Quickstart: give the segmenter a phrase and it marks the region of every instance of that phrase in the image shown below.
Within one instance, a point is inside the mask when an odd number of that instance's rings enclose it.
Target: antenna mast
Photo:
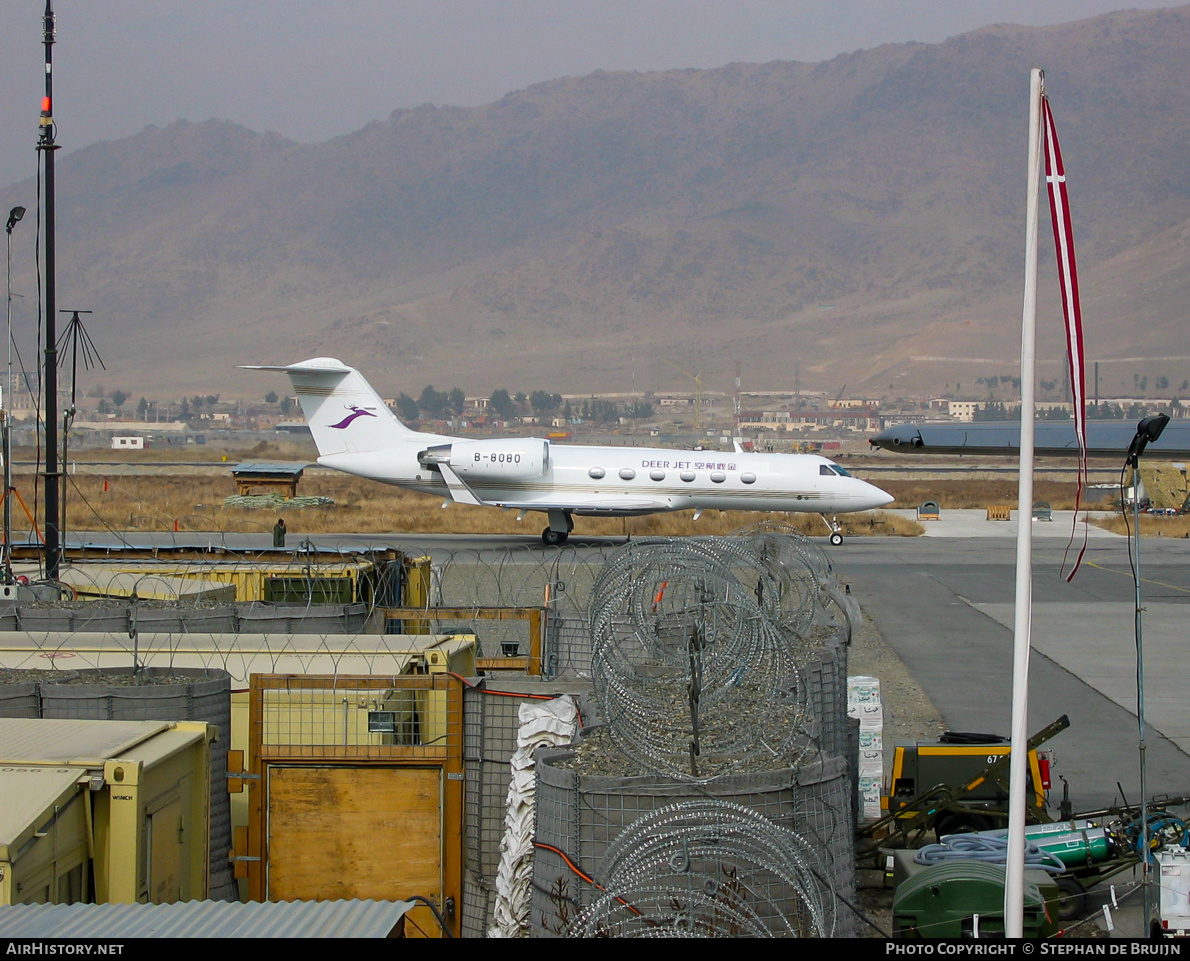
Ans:
[[[52,9],[52,0],[46,0],[43,22],[43,41],[45,49],[45,93],[42,103],[38,149],[42,154],[44,165],[45,197],[44,201],[45,235],[44,269],[45,273],[45,334],[43,360],[44,377],[45,483],[45,556],[46,576],[52,581],[58,580],[60,560],[59,525],[59,505],[60,473],[58,467],[57,347],[55,289],[55,201],[54,156],[56,149],[52,104],[52,47],[55,41],[55,16]]]

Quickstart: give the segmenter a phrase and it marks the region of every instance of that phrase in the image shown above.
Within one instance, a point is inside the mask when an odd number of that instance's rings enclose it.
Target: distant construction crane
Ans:
[[[835,409],[839,404],[848,384],[844,383],[833,401],[830,405],[830,409]]]

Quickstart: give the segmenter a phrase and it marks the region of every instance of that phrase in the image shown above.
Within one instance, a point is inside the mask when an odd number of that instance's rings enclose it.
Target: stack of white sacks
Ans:
[[[574,701],[567,695],[547,701],[530,701],[521,705],[518,715],[519,723],[517,748],[510,761],[511,773],[504,833],[500,846],[501,858],[496,877],[496,899],[494,907],[494,922],[488,930],[488,938],[511,938],[527,936],[530,915],[536,780],[533,753],[538,747],[559,747],[572,743],[577,724],[577,710]]]
[[[866,676],[849,676],[847,690],[848,716],[859,719],[859,758],[858,775],[861,804],[860,816],[864,818],[877,818],[881,816],[880,802],[883,774],[883,711],[878,678]]]

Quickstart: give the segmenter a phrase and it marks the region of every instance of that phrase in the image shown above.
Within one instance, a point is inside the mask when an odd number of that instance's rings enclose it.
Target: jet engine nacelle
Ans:
[[[496,440],[458,441],[428,450],[424,459],[439,463],[447,463],[459,477],[486,478],[536,478],[546,474],[549,458],[549,441],[538,439],[509,438]]]

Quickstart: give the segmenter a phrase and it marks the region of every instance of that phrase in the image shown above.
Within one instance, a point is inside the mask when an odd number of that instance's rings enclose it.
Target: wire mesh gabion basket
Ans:
[[[779,565],[765,565],[744,538],[687,538],[634,542],[613,554],[593,587],[589,615],[595,688],[612,735],[620,749],[653,772],[685,779],[704,780],[760,763],[767,766],[795,763],[809,743],[807,696],[797,663],[808,655],[809,645],[794,624],[811,621],[819,590],[791,590],[792,577],[772,577]],[[809,607],[809,616],[782,617],[781,599],[796,596],[796,608]]]
[[[570,937],[831,937],[835,930],[834,891],[819,854],[796,833],[773,824],[756,811],[730,802],[707,799],[675,803],[646,815],[628,825],[609,848],[604,861],[604,893],[580,913],[570,931]]]

